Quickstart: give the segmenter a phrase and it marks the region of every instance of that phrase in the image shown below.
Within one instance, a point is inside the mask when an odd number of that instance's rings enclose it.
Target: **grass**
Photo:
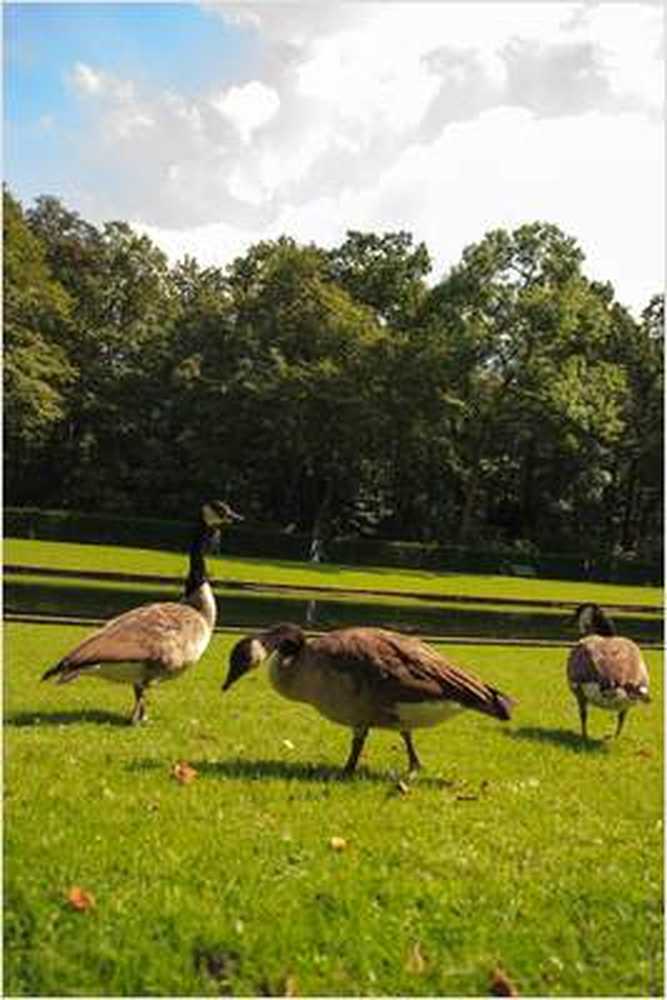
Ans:
[[[471,648],[452,650],[453,657],[520,701],[509,727],[470,713],[453,722],[415,735],[426,769],[403,795],[396,784],[406,765],[401,740],[391,733],[371,733],[359,777],[350,783],[334,780],[348,750],[349,735],[305,707],[279,700],[261,672],[245,678],[223,697],[219,690],[233,636],[216,636],[199,667],[151,695],[151,723],[135,730],[124,724],[133,700],[128,689],[89,680],[58,688],[37,682],[40,674],[87,631],[76,627],[10,624],[6,627],[5,734],[5,993],[9,995],[386,995],[481,995],[488,993],[490,970],[500,964],[525,996],[662,995],[662,656],[648,652],[654,701],[631,717],[619,742],[601,741],[614,721],[601,713],[591,715],[592,745],[581,746],[575,702],[564,685],[564,649]],[[97,905],[86,912],[74,912],[65,897],[75,884],[93,894]],[[184,758],[199,772],[192,784],[180,785],[169,773]],[[332,850],[334,835],[346,839],[345,850]]]
[[[663,589],[658,587],[633,587],[606,583],[527,579],[514,577],[398,569],[383,567],[350,567],[324,563],[316,564],[251,558],[210,557],[209,564],[212,574],[219,580],[257,581],[267,584],[291,584],[295,586],[329,586],[347,590],[376,589],[437,595],[456,595],[498,599],[538,599],[573,602],[593,600],[602,604],[627,603],[663,606]],[[5,539],[4,553],[5,563],[79,570],[91,569],[131,573],[145,573],[183,576],[185,559],[182,554],[150,550],[17,539]]]

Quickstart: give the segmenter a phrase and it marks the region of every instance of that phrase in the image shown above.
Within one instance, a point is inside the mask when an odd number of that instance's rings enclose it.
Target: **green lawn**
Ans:
[[[398,569],[383,567],[349,567],[326,563],[317,565],[288,561],[268,561],[250,558],[223,557],[210,557],[209,564],[212,574],[219,580],[258,581],[264,584],[288,584],[307,587],[315,585],[336,587],[342,589],[376,589],[437,595],[455,595],[497,599],[539,599],[578,602],[593,600],[602,604],[627,603],[663,606],[663,588],[552,580],[538,580],[504,576],[478,575]],[[187,560],[184,555],[162,551],[13,539],[6,539],[4,549],[5,563],[79,570],[91,570],[183,576]]]
[[[662,995],[662,657],[649,651],[654,701],[631,717],[619,742],[581,747],[575,703],[564,683],[565,649],[452,648],[452,656],[519,700],[510,726],[473,714],[415,736],[426,769],[404,795],[396,786],[406,764],[400,739],[390,733],[371,733],[359,778],[346,784],[334,778],[348,751],[349,735],[304,707],[279,700],[261,673],[245,678],[223,697],[219,691],[233,637],[217,635],[197,669],[151,695],[151,723],[136,730],[123,724],[133,701],[127,689],[89,680],[58,688],[39,683],[39,675],[86,632],[83,628],[9,624],[5,631],[5,993],[12,995],[414,995],[488,995],[490,971],[500,964],[525,995]],[[143,570],[181,571],[183,559],[152,552],[138,558]],[[73,885],[93,893],[96,907],[75,913],[64,900]],[[180,785],[169,771],[182,758],[199,772],[193,783]],[[591,717],[591,732],[599,738],[613,727],[612,720],[598,712]],[[305,573],[304,567],[273,564],[266,572]],[[262,566],[246,560],[233,566],[257,574]],[[346,849],[332,850],[331,837],[344,837]],[[416,578],[428,586],[429,574],[409,574],[411,590]],[[221,560],[215,572],[232,573]]]

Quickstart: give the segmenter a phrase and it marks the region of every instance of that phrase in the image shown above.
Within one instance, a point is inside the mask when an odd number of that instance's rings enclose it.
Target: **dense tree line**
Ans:
[[[225,269],[201,266],[189,257],[171,268],[160,250],[121,221],[93,227],[56,199],[42,196],[26,211],[7,190],[4,194],[4,329],[5,503],[179,517],[204,495],[225,495],[260,522],[329,534],[345,532],[462,544],[515,543],[518,548],[589,553],[620,551],[653,558],[662,541],[662,451],[663,303],[656,295],[638,321],[616,300],[612,286],[587,279],[576,240],[543,221],[485,234],[439,282],[427,282],[431,266],[428,250],[405,232],[382,234],[353,232],[334,250],[299,245],[287,237],[259,243]]]

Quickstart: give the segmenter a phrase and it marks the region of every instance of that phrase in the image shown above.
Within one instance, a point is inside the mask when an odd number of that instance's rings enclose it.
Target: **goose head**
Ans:
[[[578,628],[581,635],[596,635],[609,636],[617,634],[614,624],[598,604],[591,602],[587,602],[579,606],[575,611],[571,620]]]
[[[201,519],[204,525],[208,528],[214,530],[227,525],[244,520],[243,516],[234,511],[226,502],[219,500],[213,500],[203,503],[201,509]]]
[[[211,550],[213,545],[218,539],[220,529],[229,524],[243,520],[242,516],[234,511],[226,502],[219,500],[213,500],[203,503],[200,509],[195,531],[190,548],[190,566],[188,575],[185,582],[185,600],[191,600],[208,580],[205,564],[205,553]],[[211,595],[209,603],[213,607],[213,599]]]
[[[240,677],[264,663],[276,651],[283,662],[297,654],[305,643],[305,635],[299,626],[291,624],[281,624],[263,632],[239,640],[233,648],[230,655],[228,673],[221,690],[226,692]]]

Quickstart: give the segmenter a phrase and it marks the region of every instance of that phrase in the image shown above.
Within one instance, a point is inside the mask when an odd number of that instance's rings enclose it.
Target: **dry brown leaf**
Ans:
[[[650,758],[654,755],[651,750],[646,748],[642,748],[637,751],[637,756],[644,758]]]
[[[87,911],[95,906],[95,900],[92,894],[78,886],[74,886],[69,891],[67,898],[69,905],[74,909],[80,912]]]
[[[420,942],[416,942],[412,947],[409,953],[405,966],[405,970],[413,974],[420,974],[424,972],[426,967],[426,962],[424,956],[422,955]]]
[[[517,988],[501,967],[496,967],[491,974],[490,993],[494,996],[501,996],[518,997],[519,995]]]
[[[338,851],[342,851],[346,849],[347,845],[347,841],[343,838],[339,836],[333,836],[330,840],[330,846],[333,850]]]
[[[183,784],[188,784],[196,779],[198,772],[185,761],[182,760],[173,766],[171,773],[176,780]]]

